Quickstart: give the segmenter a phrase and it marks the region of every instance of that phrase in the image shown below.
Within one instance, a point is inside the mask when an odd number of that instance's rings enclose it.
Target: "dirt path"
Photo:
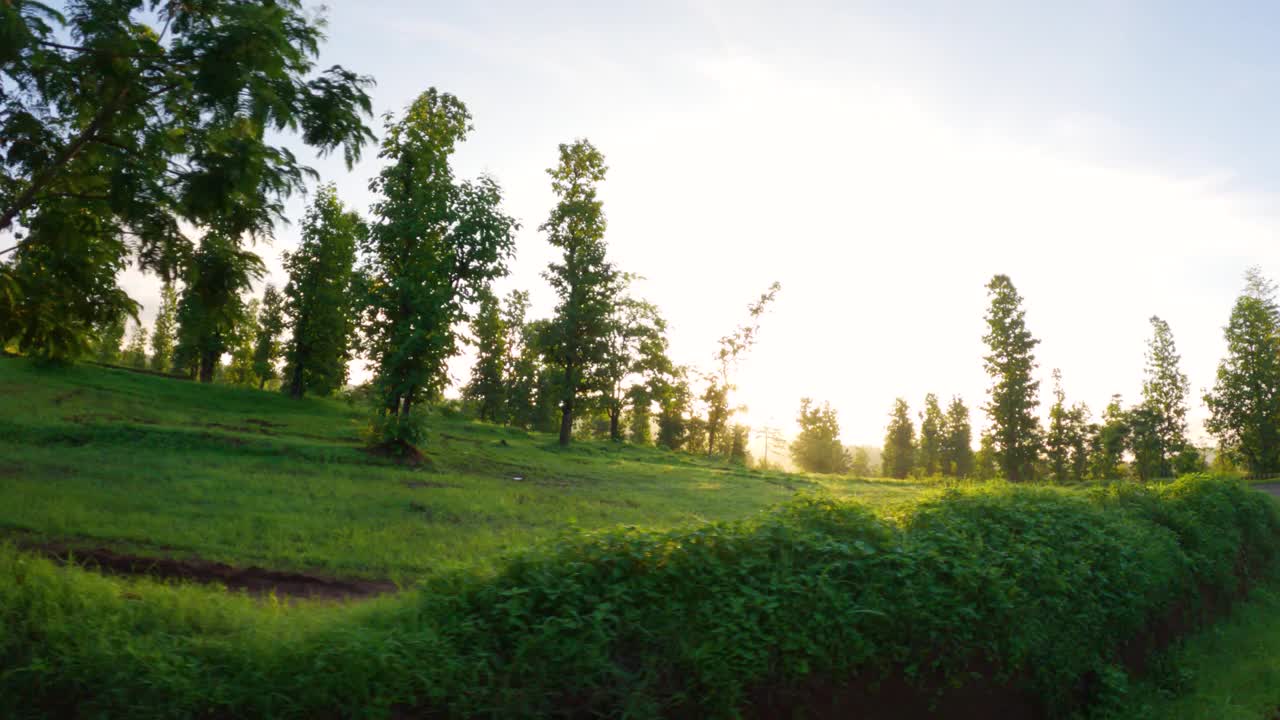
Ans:
[[[222,563],[193,558],[149,557],[121,553],[102,547],[71,547],[58,543],[18,544],[24,551],[37,553],[61,564],[71,562],[89,569],[115,575],[143,575],[155,578],[219,584],[230,590],[243,590],[252,595],[264,596],[273,592],[281,598],[328,600],[356,600],[393,592],[399,588],[390,581],[333,578],[315,574],[280,571],[256,567],[240,568]]]

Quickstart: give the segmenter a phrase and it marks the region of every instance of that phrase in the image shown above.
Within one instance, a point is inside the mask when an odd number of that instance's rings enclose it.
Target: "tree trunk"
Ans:
[[[304,390],[302,379],[303,373],[301,364],[295,364],[291,379],[289,392],[290,396],[296,399],[303,398]]]
[[[609,408],[610,424],[610,437],[612,441],[617,442],[622,440],[619,424],[620,418],[621,408]]]
[[[215,368],[218,358],[218,354],[211,351],[204,351],[200,353],[199,370],[199,381],[202,383],[210,383],[213,381]]]
[[[574,404],[576,392],[573,364],[566,365],[565,377],[566,393],[562,402],[562,414],[559,435],[559,445],[563,447],[568,446],[571,440]]]

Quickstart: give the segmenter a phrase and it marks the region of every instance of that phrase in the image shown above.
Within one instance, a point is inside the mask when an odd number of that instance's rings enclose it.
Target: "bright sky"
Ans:
[[[455,159],[459,177],[491,172],[504,186],[508,210],[523,222],[512,276],[500,287],[532,290],[536,313],[548,313],[553,297],[539,274],[553,255],[537,228],[554,202],[544,170],[555,162],[557,144],[586,136],[605,153],[611,171],[603,190],[611,257],[623,269],[646,277],[637,292],[663,308],[676,361],[709,367],[717,339],[743,320],[746,303],[776,279],[784,288],[737,380],[750,424],[791,427],[801,396],[830,401],[839,411],[845,442],[879,445],[894,397],[903,396],[919,411],[925,392],[962,395],[982,427],[985,283],[993,273],[1008,273],[1026,300],[1028,326],[1037,338],[1043,399],[1050,401],[1050,371],[1061,367],[1069,401],[1084,400],[1098,414],[1114,391],[1137,398],[1152,313],[1169,321],[1193,387],[1193,427],[1206,415],[1200,398],[1225,347],[1220,333],[1249,264],[1280,276],[1277,250],[1280,128],[1280,8],[1265,4],[1138,2],[784,2],[507,3],[331,0],[329,41],[320,60],[376,76],[375,111],[398,111],[429,85],[457,94],[474,114],[476,130]],[[334,159],[315,164],[348,204],[367,212],[376,150],[350,174]],[[260,247],[281,284],[278,254],[295,245],[305,199],[297,197],[273,247]],[[159,294],[154,280],[131,277],[128,284],[151,318]],[[462,357],[452,369],[463,380],[470,361]]]

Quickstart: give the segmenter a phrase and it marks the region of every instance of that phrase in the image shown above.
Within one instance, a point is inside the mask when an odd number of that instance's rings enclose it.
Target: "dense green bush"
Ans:
[[[514,560],[495,578],[441,577],[416,594],[349,608],[291,609],[220,596],[210,591],[129,584],[63,570],[10,551],[0,551],[0,704],[32,717],[67,710],[125,716],[187,716],[207,710],[239,716],[385,716],[394,708],[453,716],[503,717],[565,715],[722,717],[747,712],[760,689],[900,680],[933,694],[973,684],[1015,689],[1039,699],[1053,715],[1071,711],[1092,679],[1123,681],[1116,650],[1175,608],[1196,604],[1207,593],[1233,593],[1248,574],[1270,567],[1280,543],[1280,517],[1272,500],[1236,482],[1193,476],[1166,486],[1096,488],[1086,492],[996,485],[943,491],[887,517],[830,499],[803,499],[749,522],[709,525],[690,533],[651,533],[627,530],[568,540]]]

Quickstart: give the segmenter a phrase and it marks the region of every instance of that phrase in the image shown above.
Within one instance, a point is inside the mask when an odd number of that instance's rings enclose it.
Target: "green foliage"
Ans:
[[[969,411],[960,397],[954,396],[944,419],[940,451],[940,462],[942,474],[946,476],[963,478],[972,477],[975,466]]]
[[[125,317],[121,316],[107,320],[98,324],[95,328],[94,351],[93,359],[100,363],[109,364],[115,364],[119,362],[121,355],[121,346],[125,336],[126,328]]]
[[[349,167],[372,135],[361,119],[370,112],[369,80],[337,66],[315,72],[324,19],[291,0],[267,3],[239,0],[186,3],[150,3],[127,0],[69,0],[56,12],[37,2],[21,0],[0,7],[0,134],[6,150],[0,164],[0,232],[15,231],[13,266],[0,268],[1,340],[14,339],[24,352],[64,361],[84,355],[90,328],[111,316],[138,310],[115,280],[128,262],[171,279],[192,253],[180,224],[215,230],[238,243],[244,235],[271,235],[273,225],[282,219],[283,199],[303,187],[314,171],[298,163],[293,151],[271,140],[291,130],[322,155],[341,147]]]
[[[510,332],[504,323],[498,299],[489,288],[485,288],[479,292],[479,307],[470,324],[478,354],[472,368],[471,380],[462,390],[463,397],[476,403],[478,408],[477,418],[493,422],[505,422],[507,418],[505,371],[511,363],[507,341]]]
[[[790,455],[796,465],[807,472],[826,473],[848,473],[853,459],[841,443],[837,412],[826,402],[819,406],[809,398],[802,398],[797,420],[799,433],[790,445]]]
[[[1246,293],[1237,300],[1224,333],[1227,344],[1227,356],[1220,362],[1214,387],[1204,398],[1211,414],[1205,424],[1207,430],[1216,435],[1225,451],[1239,458],[1251,473],[1262,474],[1280,471],[1280,336],[1277,332],[1277,309],[1271,287],[1256,275],[1251,278]]]
[[[1143,403],[1151,428],[1151,442],[1143,444],[1148,451],[1138,461],[1140,477],[1170,477],[1173,473],[1173,460],[1187,444],[1186,431],[1187,399],[1190,393],[1189,379],[1179,368],[1180,359],[1168,323],[1156,316],[1152,316],[1153,336],[1148,343],[1143,391]]]
[[[1131,416],[1123,409],[1120,395],[1113,395],[1102,417],[1103,423],[1095,427],[1090,442],[1089,476],[1097,480],[1118,479],[1124,477],[1124,453],[1130,445],[1130,440],[1133,429]]]
[[[1009,278],[1004,275],[995,275],[987,286],[991,304],[985,319],[989,329],[983,339],[990,351],[984,358],[984,367],[994,383],[989,390],[990,399],[985,408],[991,424],[990,436],[995,457],[1005,478],[1012,482],[1032,480],[1040,448],[1040,429],[1035,410],[1039,403],[1038,394],[1039,382],[1031,377],[1037,365],[1032,351],[1039,342],[1026,328],[1022,299]]]
[[[439,577],[420,592],[363,608],[290,610],[140,583],[124,596],[113,582],[0,549],[0,620],[11,631],[0,637],[0,698],[24,714],[183,716],[195,708],[238,716],[308,717],[390,710],[455,717],[638,716],[724,717],[760,711],[760,692],[789,692],[817,683],[854,683],[871,691],[891,677],[927,695],[955,688],[1011,687],[1060,717],[1075,709],[1090,676],[1108,677],[1102,688],[1127,685],[1114,653],[1177,603],[1197,607],[1205,593],[1229,592],[1252,569],[1267,566],[1277,555],[1280,519],[1271,500],[1235,482],[1191,477],[1165,487],[1119,487],[1089,493],[999,485],[936,493],[886,520],[862,506],[820,497],[803,498],[754,519],[668,533],[623,529],[572,538],[514,558],[494,577]]]
[[[558,202],[539,230],[546,233],[548,242],[562,253],[562,262],[551,262],[544,274],[558,298],[554,319],[548,327],[545,347],[546,357],[562,374],[560,405],[561,413],[559,441],[562,446],[571,441],[575,406],[580,396],[596,387],[591,382],[598,380],[596,370],[608,357],[610,332],[621,276],[606,258],[605,232],[607,225],[596,186],[604,180],[607,170],[602,153],[584,138],[570,144],[560,144],[558,166],[547,170]]]
[[[355,265],[357,244],[367,231],[359,215],[346,209],[337,196],[335,186],[329,184],[320,187],[303,220],[301,243],[296,251],[284,254],[284,268],[290,277],[284,289],[284,313],[291,336],[283,351],[286,364],[283,384],[290,395],[298,399],[307,393],[326,396],[342,388],[348,377],[347,364],[351,356],[361,291]]]
[[[183,292],[178,307],[178,342],[173,366],[199,378],[202,383],[212,382],[222,355],[234,349],[238,334],[248,319],[242,294],[250,291],[252,282],[265,274],[265,266],[256,254],[239,248],[236,243],[221,234],[211,233],[205,236],[185,272]]]
[[[380,157],[387,163],[370,185],[379,198],[373,207],[374,222],[362,246],[367,265],[368,301],[362,331],[384,409],[392,415],[409,414],[415,402],[429,401],[440,394],[447,379],[445,363],[457,352],[458,325],[468,320],[467,308],[493,280],[507,273],[505,262],[512,252],[517,223],[501,211],[501,191],[495,180],[484,175],[476,181],[456,182],[449,160],[471,129],[471,117],[461,100],[432,88],[415,98],[399,121],[387,115]]]
[[[918,470],[926,477],[937,475],[941,468],[942,436],[944,419],[936,395],[928,392],[925,399],[925,409],[921,417],[921,422],[918,452],[915,463]]]
[[[276,363],[281,351],[279,337],[284,328],[283,305],[284,299],[272,284],[268,284],[265,288],[258,311],[254,316],[255,328],[252,361],[252,371],[257,376],[260,389],[277,378]]]
[[[126,268],[124,240],[106,221],[86,211],[78,200],[62,199],[42,203],[39,214],[25,220],[26,240],[18,244],[10,263],[0,264],[0,291],[4,299],[0,322],[0,344],[14,343],[21,352],[52,361],[70,361],[85,356],[93,349],[96,329],[127,316],[136,319],[139,306],[116,285],[116,277]],[[0,204],[6,190],[0,185]]]
[[[915,466],[915,433],[907,403],[904,399],[898,398],[891,413],[882,453],[882,472],[884,476],[902,479],[910,475]]]
[[[177,316],[179,303],[177,291],[172,282],[164,282],[161,293],[161,301],[154,324],[151,339],[152,352],[150,366],[153,371],[165,373],[170,371],[175,348],[178,329],[178,320]]]
[[[1062,389],[1060,371],[1055,368],[1053,372],[1055,402],[1050,411],[1049,427],[1045,437],[1045,454],[1050,476],[1056,483],[1082,482],[1087,475],[1090,445],[1089,410],[1082,402],[1068,408],[1065,403],[1065,394]]]
[[[123,364],[140,369],[146,368],[148,359],[146,353],[148,334],[146,328],[142,326],[140,322],[135,322],[134,329],[128,344],[124,350],[122,358]]]
[[[630,388],[638,386],[644,388],[654,385],[671,374],[673,366],[667,355],[666,323],[655,305],[621,293],[614,303],[613,310],[608,320],[605,341],[606,350],[600,361],[592,370],[595,377],[592,384],[600,389],[600,402],[609,417],[609,438],[617,442],[622,439],[621,418],[627,399],[638,400],[642,395],[630,395]],[[623,287],[633,279],[625,274],[621,279]],[[647,417],[647,407],[640,412]]]

